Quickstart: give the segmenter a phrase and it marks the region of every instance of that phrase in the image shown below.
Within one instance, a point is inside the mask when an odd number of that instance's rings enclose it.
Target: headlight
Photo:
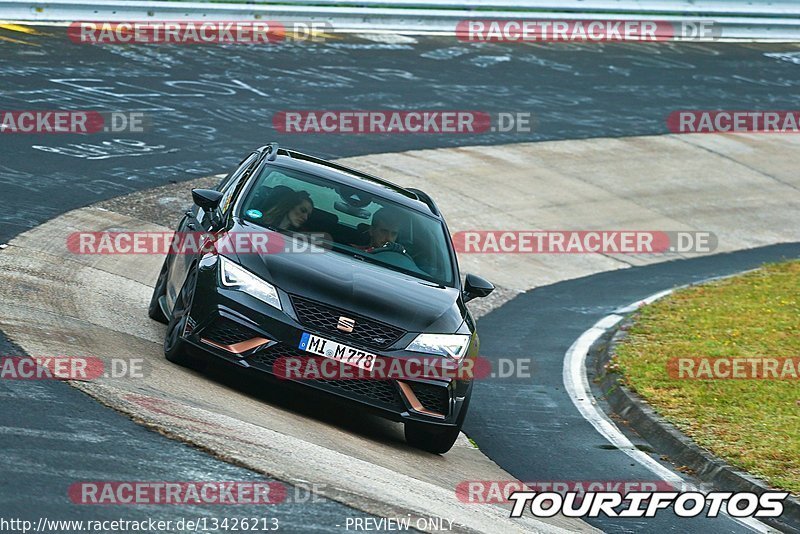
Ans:
[[[463,357],[467,350],[470,340],[471,335],[459,334],[425,334],[420,334],[408,345],[407,350],[417,352],[432,354],[436,354],[452,358],[457,361]]]
[[[250,295],[282,311],[279,297],[276,288],[239,265],[221,256],[219,257],[220,265],[221,282],[223,286],[241,291]]]

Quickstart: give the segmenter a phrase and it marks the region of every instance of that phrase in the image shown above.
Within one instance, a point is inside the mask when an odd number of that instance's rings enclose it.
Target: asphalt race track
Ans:
[[[329,158],[426,148],[666,133],[666,114],[678,109],[790,109],[796,107],[800,73],[800,46],[784,44],[738,44],[468,45],[446,37],[413,37],[382,42],[379,37],[334,38],[324,43],[287,43],[272,47],[80,46],[67,41],[64,28],[36,27],[33,33],[0,27],[0,109],[82,109],[145,112],[153,121],[145,134],[47,135],[0,135],[0,243],[69,210],[142,189],[226,171],[251,148],[272,140]],[[465,430],[488,456],[520,480],[652,480],[652,475],[619,452],[604,447],[605,442],[579,415],[561,389],[561,365],[568,346],[600,317],[619,307],[665,288],[757,266],[761,262],[800,255],[797,246],[775,247],[612,272],[540,288],[519,297],[479,321],[484,354],[494,357],[532,352],[540,363],[532,385],[488,381],[477,388]],[[65,490],[75,479],[168,479],[265,480],[251,472],[225,463],[145,429],[61,383],[14,384],[1,383],[0,446],[5,451],[0,492],[4,515],[71,519],[117,517],[114,507],[74,507]],[[296,109],[460,109],[532,112],[537,126],[531,133],[488,133],[481,135],[285,135],[274,131],[270,117],[277,111]],[[321,498],[319,506],[289,505],[275,512],[288,531],[327,531],[347,517],[364,514]],[[645,525],[603,520],[589,522],[608,532],[667,531],[745,532],[746,527],[729,519],[691,521],[662,514]],[[175,511],[162,507],[125,515],[174,517]],[[184,516],[233,514],[226,509],[181,510]],[[0,355],[22,353],[0,334]],[[502,421],[515,421],[513,432]]]
[[[226,172],[252,148],[273,140],[329,158],[423,148],[593,137],[631,136],[666,132],[666,118],[670,111],[685,109],[748,109],[756,105],[782,110],[795,105],[799,79],[795,65],[800,47],[788,44],[654,43],[564,44],[539,46],[460,43],[451,37],[414,38],[405,43],[383,43],[357,38],[319,43],[301,42],[269,47],[236,45],[216,46],[93,46],[70,43],[64,27],[41,27],[35,36],[0,28],[0,36],[20,42],[0,41],[0,104],[3,109],[89,109],[99,111],[142,111],[152,118],[152,130],[141,134],[49,135],[4,135],[0,163],[0,195],[6,202],[0,217],[0,242],[65,211],[103,199],[177,180]],[[272,127],[272,113],[297,109],[435,109],[532,112],[537,121],[532,133],[488,133],[477,135],[278,135]]]
[[[347,518],[366,518],[371,516],[311,493],[313,486],[289,490],[280,504],[198,506],[150,505],[133,507],[122,505],[78,505],[70,499],[69,488],[77,481],[109,480],[178,481],[199,480],[221,482],[244,481],[258,483],[275,482],[249,470],[226,463],[198,450],[171,440],[136,424],[127,417],[105,407],[66,384],[47,381],[34,385],[25,382],[3,381],[0,390],[3,408],[0,414],[3,483],[0,487],[3,517],[31,521],[34,525],[43,517],[52,520],[88,520],[173,521],[171,531],[179,531],[176,521],[204,521],[209,527],[214,519],[231,518],[259,518],[272,528],[275,519],[281,531],[296,532],[330,531],[336,525],[344,525]],[[52,526],[50,532],[70,532],[72,528]]]

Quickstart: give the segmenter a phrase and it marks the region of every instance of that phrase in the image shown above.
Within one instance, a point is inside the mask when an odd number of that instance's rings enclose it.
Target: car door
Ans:
[[[247,179],[258,161],[258,153],[254,152],[244,159],[235,170],[220,183],[217,189],[223,193],[219,208],[213,213],[194,205],[191,210],[187,211],[178,226],[176,233],[193,233],[197,236],[202,233],[216,231],[215,225],[224,220],[240,187]],[[166,290],[167,308],[172,311],[174,303],[187,275],[188,271],[200,254],[199,252],[195,254],[191,253],[191,246],[186,248],[174,256],[167,283]]]

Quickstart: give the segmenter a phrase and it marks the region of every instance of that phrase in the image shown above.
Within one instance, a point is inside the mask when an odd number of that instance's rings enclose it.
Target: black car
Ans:
[[[412,362],[420,357],[440,361],[444,369],[461,369],[476,363],[478,344],[475,322],[464,303],[473,298],[487,296],[494,285],[472,274],[462,283],[450,235],[440,211],[428,195],[331,162],[277,146],[274,142],[251,153],[215,190],[193,189],[194,208],[182,218],[160,273],[149,308],[149,317],[168,324],[164,345],[166,359],[182,365],[198,365],[212,355],[253,371],[277,375],[277,366],[289,358],[329,358],[368,375],[359,378],[282,376],[294,382],[354,401],[390,419],[404,423],[407,443],[440,454],[451,449],[465,418],[472,389],[470,373],[406,375],[369,379],[377,364]],[[225,246],[241,235],[259,236],[270,243],[265,247]],[[175,244],[198,232],[204,242],[193,250]]]

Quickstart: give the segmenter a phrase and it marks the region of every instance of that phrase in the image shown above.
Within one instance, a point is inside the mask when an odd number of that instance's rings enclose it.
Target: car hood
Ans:
[[[458,289],[445,287],[413,277],[333,251],[326,250],[319,252],[291,253],[262,253],[238,254],[235,259],[244,267],[287,293],[300,296],[396,326],[410,332],[455,333],[466,318],[466,311],[460,301]]]

